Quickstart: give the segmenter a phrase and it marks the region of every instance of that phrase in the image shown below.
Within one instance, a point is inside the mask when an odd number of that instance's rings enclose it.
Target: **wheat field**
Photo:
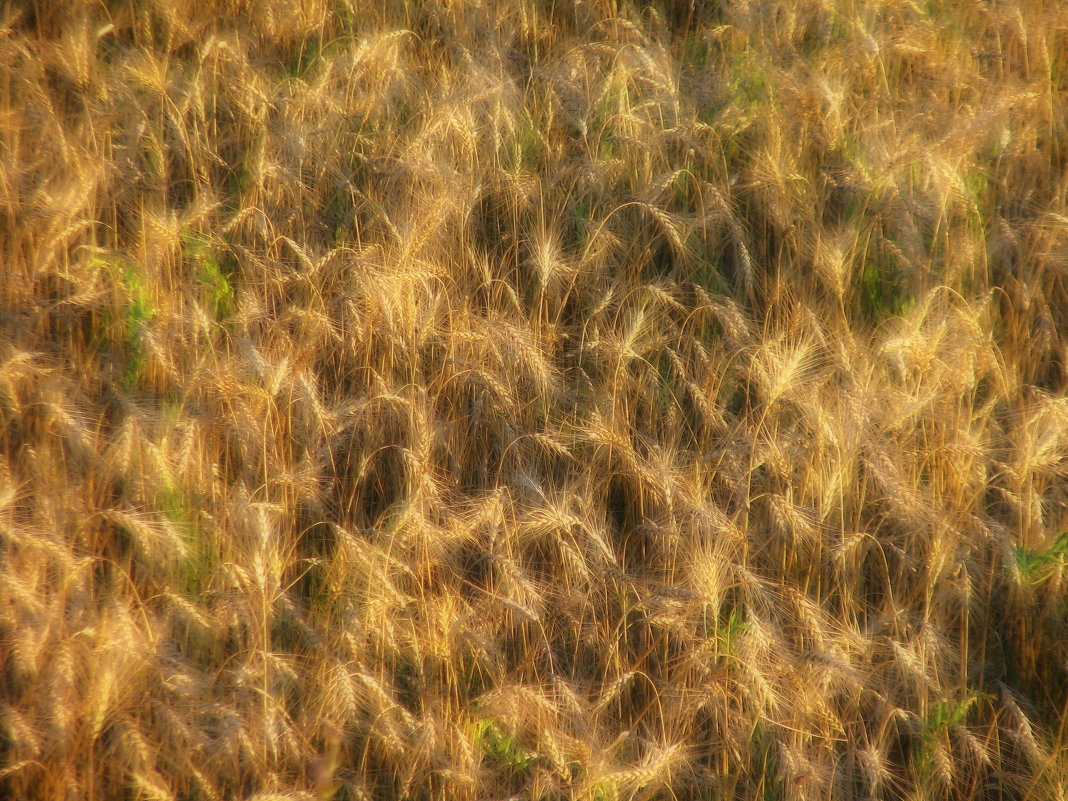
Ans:
[[[1068,770],[1068,6],[1056,0],[513,0],[7,0],[0,16],[0,797],[11,799],[473,801],[854,801],[1065,801]]]

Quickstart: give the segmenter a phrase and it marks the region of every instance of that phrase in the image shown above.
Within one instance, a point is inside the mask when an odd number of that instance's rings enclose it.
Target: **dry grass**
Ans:
[[[347,0],[31,0],[3,5],[0,36],[0,796],[24,799],[753,799],[1064,799],[1068,772],[1068,6],[1053,0],[771,0],[718,4],[616,0],[378,2]]]

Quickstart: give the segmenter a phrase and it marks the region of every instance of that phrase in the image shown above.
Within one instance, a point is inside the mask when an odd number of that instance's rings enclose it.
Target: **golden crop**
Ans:
[[[1068,5],[1056,0],[514,0],[8,0],[0,13],[0,797],[16,799],[520,799],[765,801],[883,799],[1064,801],[1068,767]]]

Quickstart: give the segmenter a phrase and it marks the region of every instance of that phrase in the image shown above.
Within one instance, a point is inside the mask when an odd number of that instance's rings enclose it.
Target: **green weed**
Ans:
[[[513,173],[529,170],[538,170],[541,164],[545,148],[543,137],[530,121],[524,121],[513,135],[506,146],[504,164],[506,170]]]
[[[924,784],[934,780],[938,761],[945,758],[936,754],[940,750],[944,751],[950,747],[950,734],[955,727],[964,725],[979,703],[992,701],[992,696],[972,691],[968,691],[964,698],[940,700],[928,713],[913,755],[913,761],[917,775]]]
[[[736,652],[738,638],[749,628],[742,612],[736,609],[730,612],[725,625],[717,628],[715,633],[718,649],[724,658],[733,658]]]
[[[756,60],[751,51],[747,50],[736,53],[732,60],[730,74],[728,80],[733,99],[741,105],[745,110],[754,111],[760,108],[773,99],[773,88],[771,79],[768,73]]]
[[[901,271],[888,256],[878,256],[867,261],[861,271],[861,308],[866,318],[872,323],[876,323],[889,317],[906,315],[914,306],[916,300],[908,291]]]
[[[186,229],[182,232],[183,252],[185,260],[197,269],[197,282],[206,290],[206,299],[213,317],[220,322],[225,321],[234,311],[236,300],[233,278],[234,271],[232,257],[215,249],[205,240],[190,230]]]
[[[1062,532],[1050,546],[1042,550],[1033,550],[1021,547],[1014,551],[1014,561],[1025,581],[1032,586],[1039,586],[1047,582],[1053,575],[1064,570],[1068,562],[1068,532]]]
[[[763,725],[757,724],[751,737],[749,775],[752,781],[756,783],[758,792],[763,801],[779,801],[784,797],[785,786],[781,773],[776,744]]]
[[[514,777],[523,777],[528,773],[537,760],[537,755],[522,748],[514,735],[505,731],[492,719],[485,718],[476,722],[475,727],[476,740],[484,756],[494,765]]]
[[[592,801],[618,801],[619,797],[619,790],[615,782],[610,778],[603,778],[592,785],[591,792],[591,797]]]
[[[155,316],[155,310],[143,278],[136,266],[121,258],[108,260],[93,256],[89,261],[90,266],[105,271],[118,285],[124,300],[117,315],[122,325],[122,337],[119,357],[122,363],[119,384],[123,389],[130,390],[140,381],[146,360],[143,345],[143,338],[149,324]],[[108,313],[101,319],[101,323],[93,337],[99,347],[108,348],[111,344],[109,331],[116,320],[112,313]]]

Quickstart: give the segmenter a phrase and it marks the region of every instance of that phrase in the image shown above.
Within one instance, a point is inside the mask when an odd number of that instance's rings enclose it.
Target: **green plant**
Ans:
[[[234,276],[233,261],[230,255],[216,250],[203,238],[188,228],[182,231],[183,252],[185,260],[197,269],[197,280],[205,290],[209,308],[214,318],[220,322],[224,321],[234,312],[236,297],[233,281]]]
[[[722,659],[729,661],[736,657],[738,639],[746,632],[748,625],[741,610],[732,609],[727,617],[725,624],[717,626],[714,633],[718,650]]]
[[[537,761],[537,754],[524,749],[519,743],[515,735],[508,732],[492,719],[484,718],[475,723],[475,738],[484,756],[499,769],[514,777],[524,777]]]
[[[763,725],[757,725],[753,731],[750,747],[749,780],[754,783],[762,801],[780,801],[784,797],[785,785],[780,770],[780,762],[777,745]]]
[[[119,382],[124,389],[132,389],[140,380],[146,359],[143,346],[143,339],[148,326],[155,316],[155,310],[141,273],[135,265],[122,258],[105,259],[95,256],[89,259],[90,268],[101,271],[108,275],[109,279],[117,284],[122,297],[119,315],[122,327],[121,353],[122,367]],[[109,347],[107,331],[115,320],[113,314],[109,312],[102,319],[102,325],[94,335],[97,347]]]
[[[947,767],[951,746],[950,737],[955,727],[966,725],[967,718],[975,712],[979,704],[992,702],[993,696],[969,690],[958,698],[945,699],[936,703],[927,715],[913,754],[913,762],[916,773],[924,783],[939,782],[945,784],[951,781],[951,777],[947,775]]]
[[[773,84],[767,71],[758,61],[751,50],[737,52],[732,59],[729,82],[733,97],[745,110],[754,111],[759,109],[773,98]]]
[[[181,592],[188,597],[195,598],[205,589],[213,571],[216,567],[216,554],[202,525],[195,507],[190,501],[189,494],[181,489],[168,476],[161,476],[156,483],[153,504],[178,534],[184,545],[182,557],[178,566]]]
[[[544,154],[545,148],[542,136],[531,120],[524,120],[510,138],[506,146],[504,162],[505,169],[510,172],[518,172],[526,170],[536,170],[540,168]]]
[[[1039,586],[1047,582],[1054,575],[1063,572],[1068,563],[1068,532],[1062,532],[1049,546],[1041,550],[1036,550],[1020,547],[1014,550],[1013,555],[1016,566],[1027,583],[1033,586]]]
[[[861,305],[866,318],[874,323],[892,316],[906,315],[915,306],[915,300],[908,290],[902,272],[889,257],[878,257],[866,261],[861,270]]]
[[[616,782],[611,778],[607,777],[599,780],[593,784],[590,793],[591,801],[618,801],[620,796],[619,789]]]

